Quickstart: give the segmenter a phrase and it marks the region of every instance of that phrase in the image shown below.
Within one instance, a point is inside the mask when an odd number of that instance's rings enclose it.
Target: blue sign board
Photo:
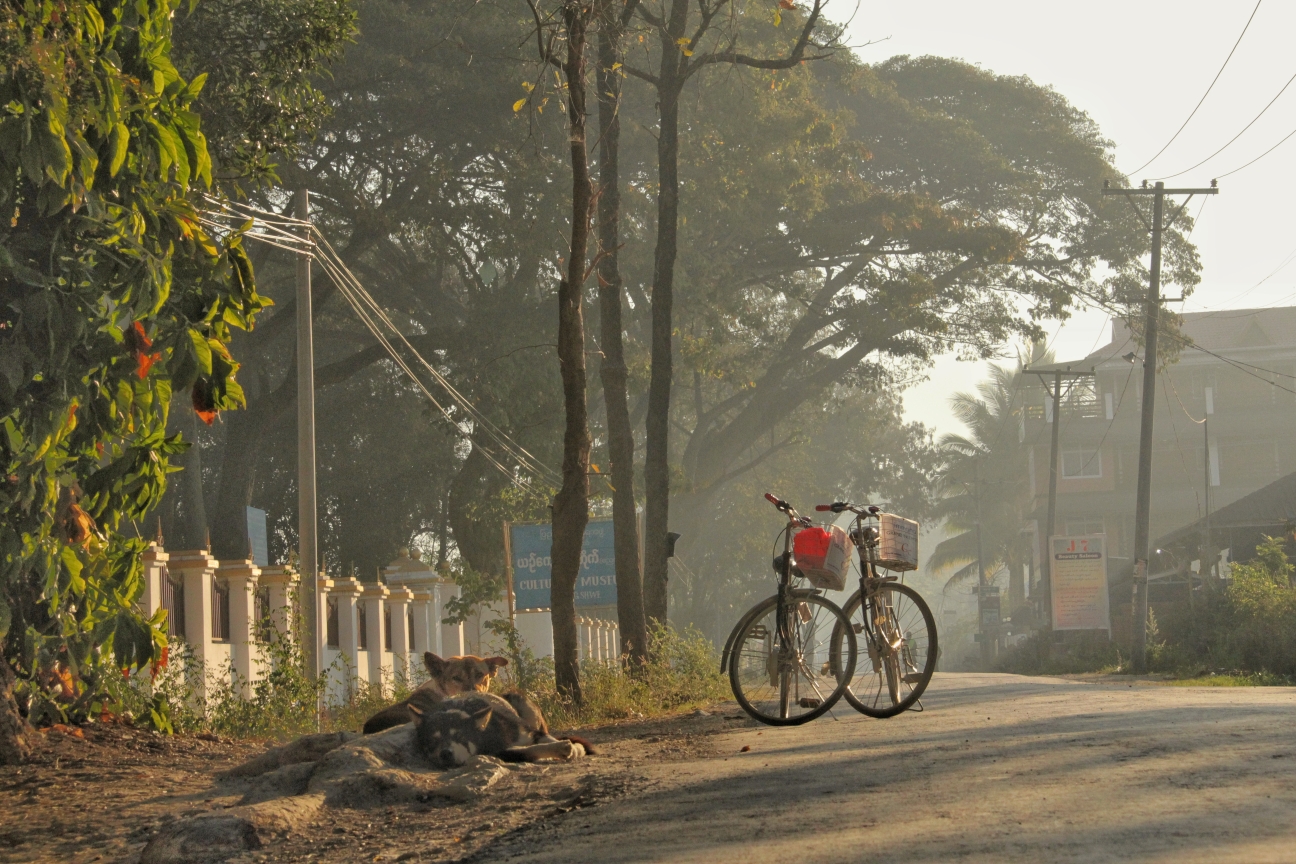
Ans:
[[[550,608],[552,524],[510,525],[510,532],[515,610]],[[616,588],[613,522],[606,520],[590,522],[586,527],[581,556],[581,567],[575,591],[576,606],[616,605]]]

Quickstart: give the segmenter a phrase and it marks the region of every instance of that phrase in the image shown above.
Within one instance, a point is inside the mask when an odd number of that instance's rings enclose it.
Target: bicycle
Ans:
[[[881,532],[879,526],[866,524],[870,520],[880,520],[881,508],[872,505],[861,508],[846,502],[835,502],[829,505],[816,505],[816,511],[849,512],[856,514],[849,535],[859,553],[860,587],[842,607],[848,622],[835,628],[829,654],[831,663],[840,640],[844,647],[851,635],[863,635],[869,662],[860,663],[854,673],[845,674],[848,684],[844,696],[851,705],[865,715],[877,718],[893,717],[918,704],[934,673],[938,655],[938,640],[934,617],[919,593],[893,575],[878,576],[878,550]]]
[[[858,642],[843,610],[812,587],[798,587],[799,573],[794,566],[791,544],[794,531],[811,526],[810,518],[799,515],[791,505],[766,492],[765,497],[789,518],[783,536],[784,553],[773,561],[778,578],[778,591],[745,614],[731,633],[722,656],[721,671],[728,672],[735,699],[750,716],[769,725],[800,725],[821,716],[838,702],[855,672]]]

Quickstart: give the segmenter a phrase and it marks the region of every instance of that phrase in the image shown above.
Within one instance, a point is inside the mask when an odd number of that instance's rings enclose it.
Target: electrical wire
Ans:
[[[1267,150],[1248,162],[1236,168],[1224,173],[1217,175],[1216,179],[1222,179],[1239,172],[1249,167],[1267,156],[1296,134],[1296,129],[1293,129],[1277,143]]]
[[[1177,138],[1193,118],[1211,92],[1236,51],[1260,7],[1262,0],[1258,0],[1242,31],[1219,70],[1203,95],[1188,117],[1165,145],[1150,159],[1130,174],[1136,174],[1158,159]]]
[[[226,216],[254,221],[243,237],[297,254],[309,254],[321,266],[365,327],[384,349],[396,366],[409,377],[447,421],[463,435],[470,435],[463,425],[423,382],[395,345],[389,333],[408,351],[471,423],[474,431],[481,430],[525,472],[550,483],[561,480],[556,473],[492,423],[430,363],[414,347],[340,257],[320,230],[311,222],[268,212],[254,206],[204,196],[213,209],[199,216],[200,223],[224,234],[235,231],[221,219]],[[516,486],[530,489],[529,479],[508,468],[480,439],[474,439],[474,446]]]
[[[1213,153],[1192,166],[1179,172],[1154,179],[1161,180],[1171,179],[1187,173],[1201,166],[1221,153],[1237,140],[1258,121],[1296,79],[1295,73],[1283,86],[1275,97],[1237,134]]]

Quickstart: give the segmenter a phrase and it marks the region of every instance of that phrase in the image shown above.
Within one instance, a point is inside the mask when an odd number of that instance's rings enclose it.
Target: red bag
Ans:
[[[849,567],[853,545],[844,531],[833,525],[829,531],[817,526],[804,529],[793,537],[793,550],[795,565],[816,588],[841,591],[845,586],[846,574]]]
[[[821,527],[816,526],[801,530],[793,537],[793,552],[799,567],[807,567],[816,568],[821,567],[827,554],[831,541],[831,536],[828,531]]]

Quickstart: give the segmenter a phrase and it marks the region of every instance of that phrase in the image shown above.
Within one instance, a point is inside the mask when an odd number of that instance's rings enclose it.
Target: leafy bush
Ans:
[[[1227,585],[1222,592],[1208,593],[1190,607],[1185,605],[1166,609],[1163,622],[1149,610],[1147,651],[1148,669],[1206,683],[1257,684],[1287,683],[1296,678],[1296,587],[1291,583],[1296,566],[1291,563],[1280,538],[1265,537],[1252,561],[1234,565]],[[1045,642],[1052,634],[1042,633],[1032,636],[1006,654],[997,665],[1001,670],[1025,674],[1055,674],[1126,670],[1128,658],[1123,657],[1118,646],[1100,636],[1085,636],[1063,647]]]
[[[653,717],[730,698],[728,682],[720,672],[714,644],[699,631],[691,627],[681,632],[669,626],[656,625],[649,634],[651,660],[636,669],[624,664],[583,663],[580,670],[582,702],[577,705],[557,691],[551,658],[537,658],[517,640],[516,631],[506,622],[492,622],[494,630],[504,636],[510,665],[498,685],[500,689],[515,688],[530,695],[541,708],[552,727],[563,728],[627,719]]]

